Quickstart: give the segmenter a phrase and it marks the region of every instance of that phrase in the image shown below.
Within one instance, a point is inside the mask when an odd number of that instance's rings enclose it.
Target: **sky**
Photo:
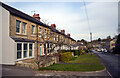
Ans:
[[[90,32],[92,32],[93,41],[95,39],[101,38],[105,38],[110,35],[112,37],[113,37],[117,34],[118,20],[118,3],[116,2],[85,2],[86,4],[86,8],[89,21],[89,25],[88,26],[88,22],[86,14],[85,7],[83,1],[81,2],[4,2],[7,4],[23,12],[32,16],[34,13],[30,11],[36,11],[36,13],[39,13],[42,20],[47,20],[46,23],[50,25],[51,24],[56,24],[57,29],[65,29],[65,34],[70,33],[72,38],[76,39],[74,40],[79,40],[84,39],[88,41],[90,41],[90,37],[89,37]]]

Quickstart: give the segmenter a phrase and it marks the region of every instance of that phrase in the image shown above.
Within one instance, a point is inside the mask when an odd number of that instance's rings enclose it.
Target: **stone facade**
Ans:
[[[15,41],[13,42],[15,49],[14,56],[13,60],[16,62],[24,62],[22,63],[28,62],[32,62],[32,61],[37,59],[40,55],[41,56],[45,55],[45,51],[49,56],[50,52],[49,54],[50,49],[54,47],[54,45],[55,47],[56,45],[55,50],[51,51],[54,53],[57,52],[58,49],[66,49],[66,50],[71,48],[72,45],[72,48],[75,44],[76,46],[76,41],[70,37],[70,33],[68,37],[65,33],[65,29],[64,32],[59,31],[56,29],[56,25],[54,24],[53,24],[50,26],[49,26],[45,24],[40,21],[39,22],[40,18],[41,17],[35,17],[35,14],[34,17],[32,17],[11,7],[6,5],[2,3],[2,7],[6,9],[8,11],[9,15],[9,38],[10,38]],[[17,21],[19,21],[19,32],[16,32],[17,28],[18,24],[17,26]],[[32,57],[27,57],[30,56],[30,55],[31,50],[32,52]],[[18,59],[18,57],[21,58],[23,59]],[[33,34],[31,34],[32,32],[33,31]],[[39,16],[39,14],[36,15]],[[38,18],[38,20],[35,19]],[[32,50],[30,49],[31,47],[32,49]],[[8,45],[10,45],[9,43]],[[27,51],[27,55],[26,53]],[[33,30],[32,29],[33,27]],[[21,55],[23,56],[20,56]]]

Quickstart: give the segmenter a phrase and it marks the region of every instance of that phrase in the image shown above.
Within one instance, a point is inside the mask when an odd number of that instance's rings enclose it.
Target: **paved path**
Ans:
[[[98,52],[100,53],[96,52],[95,53],[100,59],[104,64],[109,73],[111,74],[113,78],[120,78],[120,64],[119,59],[120,61],[120,56],[114,55],[116,54],[108,53],[104,53]]]

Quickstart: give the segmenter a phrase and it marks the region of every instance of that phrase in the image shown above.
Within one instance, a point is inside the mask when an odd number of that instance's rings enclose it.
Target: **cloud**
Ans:
[[[55,23],[59,29],[65,29],[66,31],[66,33],[70,33],[73,38],[77,40],[80,39],[85,39],[89,41],[89,34],[90,32],[88,24],[86,19],[85,8],[83,5],[83,2],[75,3],[76,2],[72,3],[56,2],[51,3],[47,2],[40,2],[36,3],[19,3],[11,4],[18,8],[24,11],[23,12],[28,14],[31,15],[31,11],[34,10],[38,11],[38,12],[43,20],[47,20],[46,24],[47,23],[49,22],[49,24]],[[87,6],[86,4],[89,19],[91,32],[93,33],[93,39],[102,38],[107,38],[105,37],[109,35],[114,36],[117,32],[118,20],[118,9],[117,2],[95,2],[93,3],[87,3]]]
[[[100,38],[98,37],[104,38],[109,35],[113,37],[116,33],[117,35],[118,20],[118,13],[117,2],[98,2],[96,3],[92,3],[87,5],[87,9],[90,25],[91,31],[93,34],[93,39],[95,39]],[[73,37],[78,39],[80,38],[81,40],[81,37],[86,39],[89,40],[90,40],[88,34],[81,33],[81,36],[79,32],[76,36],[75,34],[75,32],[73,36]],[[82,18],[81,21],[82,19],[82,23],[78,24],[84,27],[82,28],[81,29],[82,32],[82,29],[86,27],[88,27],[87,20]],[[84,9],[84,7],[80,7],[83,9]],[[76,28],[75,30],[77,30]]]

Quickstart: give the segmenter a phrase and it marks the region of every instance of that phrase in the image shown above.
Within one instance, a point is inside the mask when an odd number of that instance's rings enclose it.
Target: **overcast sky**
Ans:
[[[41,19],[46,20],[48,20],[45,22],[50,24],[55,23],[58,29],[65,29],[66,34],[69,33],[72,35],[70,36],[76,40],[83,39],[90,41],[89,34],[91,31],[93,34],[93,39],[104,38],[105,38],[110,35],[112,37],[117,34],[118,20],[118,3],[116,2],[86,2],[87,11],[89,20],[90,26],[88,26],[87,18],[85,12],[85,7],[83,2],[4,2],[11,6],[27,14],[32,15],[31,11],[38,11],[36,12],[40,14]]]

